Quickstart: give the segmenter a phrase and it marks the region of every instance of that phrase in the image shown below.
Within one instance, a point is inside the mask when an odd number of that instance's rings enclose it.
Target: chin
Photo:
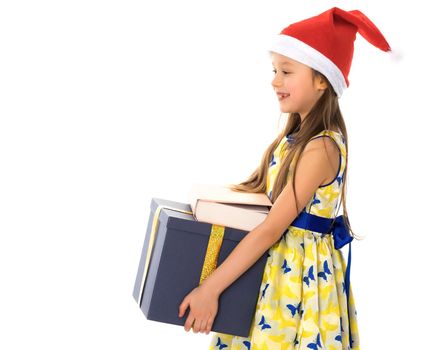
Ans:
[[[286,106],[280,106],[280,109],[282,113],[296,113],[296,112],[293,108],[289,108]]]

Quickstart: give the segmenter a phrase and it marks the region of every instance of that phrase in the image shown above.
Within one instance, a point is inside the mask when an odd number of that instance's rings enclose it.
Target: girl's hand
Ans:
[[[185,322],[184,329],[189,332],[193,325],[193,332],[198,333],[199,332],[209,334],[218,309],[218,301],[219,295],[215,293],[204,284],[201,284],[186,295],[179,307],[179,317],[183,316],[188,306],[190,306],[190,312]]]

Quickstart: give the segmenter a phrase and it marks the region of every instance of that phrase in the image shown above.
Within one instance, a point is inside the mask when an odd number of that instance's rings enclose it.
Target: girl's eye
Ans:
[[[282,71],[284,74],[290,74],[290,72]],[[276,72],[275,68],[274,70],[271,71],[275,73],[276,73]]]

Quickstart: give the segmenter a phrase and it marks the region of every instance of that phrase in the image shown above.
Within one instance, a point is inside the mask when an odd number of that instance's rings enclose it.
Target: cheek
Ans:
[[[300,100],[302,98],[303,94],[303,87],[298,83],[300,82],[292,82],[288,87],[288,91],[291,95],[292,99],[296,100]]]
[[[304,80],[296,79],[292,79],[294,80],[290,80],[289,84],[287,86],[289,91],[295,100],[301,100],[307,96],[308,96],[309,90],[308,82]]]
[[[296,75],[295,76],[290,78],[287,83],[286,85],[289,91],[296,93],[298,93],[302,90],[303,90],[304,85],[302,84],[304,83],[300,77]]]
[[[285,85],[287,92],[294,96],[295,96],[297,92],[299,89],[299,84],[297,84],[297,82],[293,80],[289,80]]]

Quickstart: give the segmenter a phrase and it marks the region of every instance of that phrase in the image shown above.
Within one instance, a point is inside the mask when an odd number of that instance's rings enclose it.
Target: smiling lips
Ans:
[[[287,93],[277,93],[278,98],[280,101],[283,100],[289,96],[291,95]]]

